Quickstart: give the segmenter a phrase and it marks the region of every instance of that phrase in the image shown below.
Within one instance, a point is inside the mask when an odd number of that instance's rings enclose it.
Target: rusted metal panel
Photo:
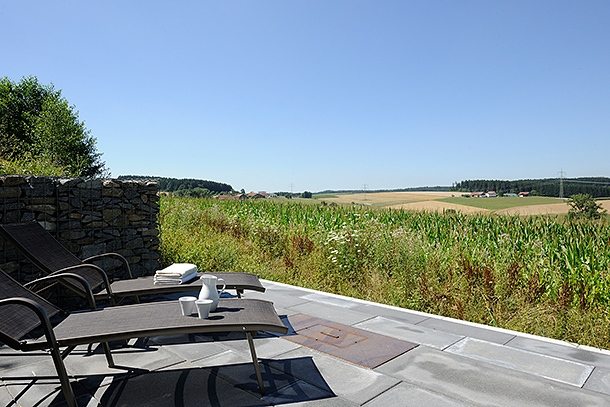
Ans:
[[[361,366],[369,368],[374,368],[418,346],[417,344],[393,338],[334,322],[302,314],[298,314],[288,317],[295,334],[283,337],[286,339],[299,344],[331,355]]]

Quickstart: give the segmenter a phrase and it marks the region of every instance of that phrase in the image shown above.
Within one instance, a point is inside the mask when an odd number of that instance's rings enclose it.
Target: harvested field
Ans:
[[[520,206],[516,207],[508,208],[493,212],[497,214],[512,215],[521,215],[525,216],[532,215],[555,214],[567,214],[570,208],[567,203],[556,203],[558,204],[534,205]]]
[[[339,194],[317,198],[322,201],[348,205],[355,204],[384,208],[400,209],[417,211],[442,212],[448,209],[466,213],[488,213],[525,216],[549,214],[554,215],[567,214],[570,208],[566,202],[561,202],[558,198],[540,197],[518,198],[505,197],[491,198],[461,198],[458,192],[372,192],[369,193]],[[610,212],[610,200],[599,200],[603,208]]]
[[[388,206],[389,208],[396,209],[400,209],[421,211],[438,212],[442,212],[448,209],[459,211],[463,213],[485,213],[490,211],[486,209],[469,206],[450,203],[439,201],[432,201],[420,201]]]
[[[333,202],[339,204],[349,204],[353,203],[373,206],[388,207],[413,202],[432,201],[453,196],[457,193],[453,192],[427,192],[385,192],[365,193],[343,194],[337,194],[330,197],[325,197],[320,199],[329,202]]]

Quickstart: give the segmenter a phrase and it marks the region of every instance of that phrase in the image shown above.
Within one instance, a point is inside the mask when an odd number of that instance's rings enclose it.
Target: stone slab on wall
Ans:
[[[107,252],[116,252],[126,257],[135,276],[151,274],[160,267],[158,218],[159,210],[158,186],[155,182],[107,180],[61,179],[46,177],[1,176],[0,181],[0,223],[37,221],[78,257],[83,258]],[[0,238],[0,267],[21,281],[31,281],[42,274],[7,242]],[[105,268],[111,268],[121,263],[111,260],[99,265]]]

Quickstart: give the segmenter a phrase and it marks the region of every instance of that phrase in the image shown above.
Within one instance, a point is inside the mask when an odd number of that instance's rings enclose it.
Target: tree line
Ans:
[[[133,180],[144,181],[148,180],[157,182],[159,186],[160,191],[177,193],[178,195],[193,196],[191,195],[204,196],[206,190],[214,194],[224,192],[232,192],[233,190],[232,186],[228,184],[213,181],[196,179],[181,179],[165,177],[130,175],[123,175],[118,177],[119,180]],[[193,194],[190,193],[191,190]]]
[[[495,191],[500,194],[526,192],[535,195],[558,197],[560,193],[561,178],[549,178],[547,179],[529,179],[509,181],[505,180],[467,180],[456,183],[452,189],[453,191],[472,192],[478,192]],[[563,178],[563,194],[566,197],[578,194],[586,194],[596,197],[610,197],[610,178],[604,177],[582,177],[578,178]]]

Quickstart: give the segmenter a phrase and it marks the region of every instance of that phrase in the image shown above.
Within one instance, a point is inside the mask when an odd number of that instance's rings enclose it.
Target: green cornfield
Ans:
[[[252,272],[263,278],[422,311],[603,348],[610,348],[610,226],[606,220],[595,222],[570,222],[563,218],[544,216],[527,217],[428,213],[340,206],[314,205],[267,200],[247,201],[223,201],[212,199],[162,197],[160,214],[161,250],[164,263],[189,262],[197,264],[200,269],[214,271],[228,270]]]

